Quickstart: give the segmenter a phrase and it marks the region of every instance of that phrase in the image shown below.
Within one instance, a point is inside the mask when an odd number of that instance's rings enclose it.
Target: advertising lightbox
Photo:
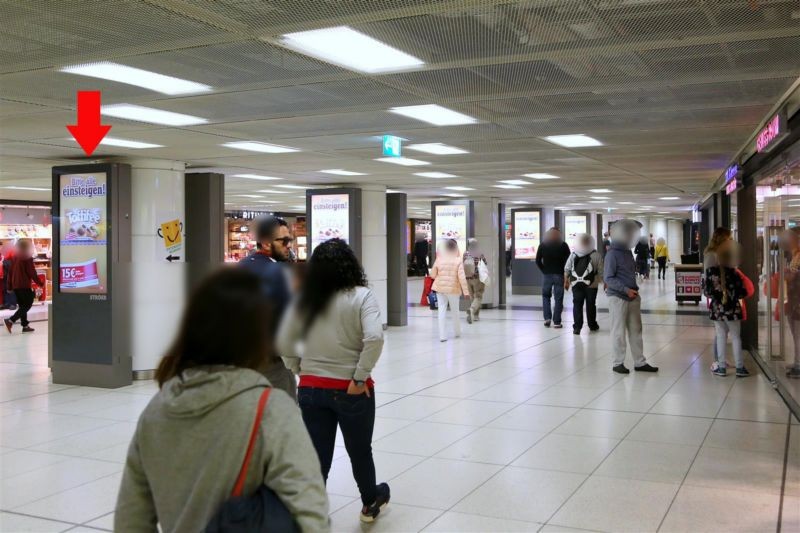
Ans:
[[[569,246],[574,249],[577,243],[577,236],[585,233],[589,233],[587,215],[565,215],[564,229],[565,239]]]
[[[310,231],[312,252],[321,243],[331,239],[338,238],[350,243],[350,198],[348,194],[312,194],[310,202],[311,206],[311,226]]]
[[[537,251],[541,241],[541,214],[540,210],[528,211],[515,210],[514,215],[514,258],[521,259],[535,259]]]
[[[67,293],[106,294],[108,285],[107,246],[108,242],[107,177],[106,173],[65,174],[60,176],[58,193],[60,197],[59,205],[60,227],[58,276],[59,275],[59,291]]]
[[[466,244],[468,236],[468,205],[464,204],[439,204],[434,206],[434,211],[436,234],[436,246],[438,250],[443,241],[454,239],[458,243],[459,249],[462,253],[466,250]]]

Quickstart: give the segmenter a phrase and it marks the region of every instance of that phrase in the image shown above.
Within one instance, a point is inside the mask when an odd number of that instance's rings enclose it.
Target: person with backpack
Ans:
[[[705,274],[704,293],[710,299],[709,318],[713,321],[716,332],[716,341],[715,362],[711,370],[712,374],[722,377],[727,376],[726,359],[726,349],[728,337],[730,337],[736,366],[736,377],[746,377],[751,375],[744,365],[741,335],[741,323],[745,318],[745,310],[741,301],[755,294],[753,283],[737,268],[736,245],[732,240],[717,251],[717,265],[707,269]]]
[[[372,372],[381,355],[383,347],[383,321],[378,300],[368,285],[363,268],[352,250],[344,240],[332,239],[318,245],[311,255],[306,280],[297,300],[289,308],[279,330],[278,347],[286,365],[295,375],[299,375],[298,400],[305,424],[317,453],[323,478],[327,480],[334,456],[337,430],[341,429],[344,442],[361,498],[360,521],[366,523],[373,522],[390,501],[390,486],[386,483],[377,483],[372,447],[376,408],[375,391]]]
[[[484,255],[480,250],[477,239],[469,238],[467,245],[467,250],[464,255],[463,263],[471,300],[471,304],[467,311],[467,321],[469,325],[476,321],[480,320],[480,313],[484,291],[486,286],[485,282],[488,278],[481,279],[481,270],[485,276],[488,271],[488,264]]]
[[[159,364],[155,375],[160,389],[140,415],[128,452],[114,514],[114,531],[136,532],[153,531],[175,532],[219,530],[227,508],[235,504],[243,512],[241,530],[263,531],[264,524],[252,527],[259,517],[270,525],[288,517],[300,531],[330,531],[328,500],[316,453],[295,401],[281,389],[274,389],[260,371],[264,361],[275,359],[271,331],[263,326],[272,311],[260,292],[261,279],[243,269],[225,268],[203,281],[190,297],[173,344]],[[230,499],[238,494],[247,500]]]
[[[586,308],[586,316],[589,329],[593,332],[600,329],[597,320],[597,312],[596,303],[600,282],[603,277],[603,260],[599,252],[595,249],[593,236],[586,234],[578,235],[576,250],[570,256],[565,266],[564,284],[565,290],[573,289],[573,334],[579,335],[583,326],[583,317],[584,303]]]

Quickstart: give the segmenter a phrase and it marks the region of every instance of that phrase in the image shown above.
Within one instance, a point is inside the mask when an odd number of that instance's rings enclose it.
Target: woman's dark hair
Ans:
[[[446,242],[446,249],[450,251],[458,251],[458,242],[454,239],[448,239]]]
[[[272,346],[272,330],[268,326],[272,316],[270,304],[263,294],[260,280],[257,276],[242,269],[226,268],[211,275],[196,288],[190,297],[174,342],[160,362],[155,376],[160,386],[173,377],[190,368],[205,365],[227,365],[258,370],[265,367],[273,357]]]
[[[332,239],[319,244],[315,249],[308,263],[304,284],[298,300],[298,311],[304,322],[303,328],[306,333],[320,314],[324,312],[328,304],[338,292],[361,286],[367,286],[367,280],[363,269],[351,248],[342,239]]]

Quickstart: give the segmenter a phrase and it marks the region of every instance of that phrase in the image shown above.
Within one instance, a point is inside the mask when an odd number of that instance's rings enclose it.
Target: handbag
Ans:
[[[478,273],[480,282],[484,284],[484,285],[488,285],[491,281],[489,273],[488,266],[484,260],[480,260],[478,264]]]
[[[264,410],[272,388],[266,388],[260,397],[245,456],[231,494],[231,498],[224,502],[205,530],[206,533],[243,533],[256,531],[274,533],[299,533],[299,529],[290,511],[273,490],[263,484],[250,496],[242,496],[247,472],[260,428]]]
[[[438,296],[436,292],[434,291],[430,291],[427,296],[429,307],[432,310],[437,310],[438,308]]]

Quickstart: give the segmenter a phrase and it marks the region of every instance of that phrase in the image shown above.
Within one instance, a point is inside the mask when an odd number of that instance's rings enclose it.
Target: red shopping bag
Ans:
[[[420,302],[420,306],[429,306],[428,296],[432,289],[434,279],[429,276],[425,276],[424,281],[423,290]]]

